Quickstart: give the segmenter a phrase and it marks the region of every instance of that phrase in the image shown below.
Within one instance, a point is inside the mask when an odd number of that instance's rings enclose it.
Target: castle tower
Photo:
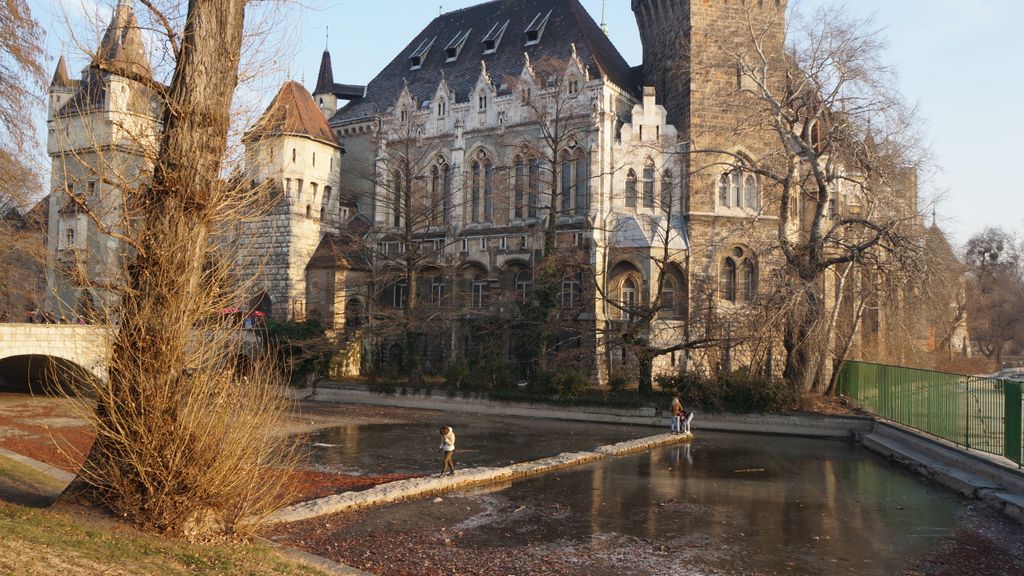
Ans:
[[[117,284],[123,271],[125,249],[115,237],[124,232],[123,198],[146,184],[149,177],[159,122],[151,88],[152,74],[131,0],[119,0],[100,43],[78,80],[70,79],[63,55],[58,62],[49,89],[47,150],[51,158],[51,184],[48,239],[47,308],[72,318],[97,308],[110,307],[117,296],[101,287]]]
[[[64,55],[61,55],[58,62],[48,90],[49,102],[49,114],[51,117],[65,105],[75,93],[75,83],[70,79]]]
[[[243,271],[258,277],[259,286],[251,304],[278,319],[304,320],[305,316],[305,268],[324,234],[338,231],[340,225],[339,182],[341,152],[322,112],[307,91],[298,82],[290,81],[284,84],[261,118],[245,136],[246,156],[246,178],[255,184],[262,184],[269,180],[275,204],[267,214],[249,225],[240,256]]]
[[[685,142],[725,127],[732,118],[723,118],[719,101],[723,95],[735,92],[740,82],[734,54],[750,51],[753,45],[751,28],[758,33],[766,31],[763,44],[769,54],[782,55],[784,36],[786,0],[632,0],[632,9],[638,24],[643,48],[643,85],[654,86],[669,114],[668,121],[677,126]]]

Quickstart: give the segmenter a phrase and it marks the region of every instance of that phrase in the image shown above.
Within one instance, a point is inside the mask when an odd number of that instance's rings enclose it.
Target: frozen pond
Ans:
[[[463,545],[486,547],[514,543],[525,547],[558,541],[572,546],[591,543],[594,538],[613,542],[652,542],[683,553],[693,552],[693,561],[733,573],[795,572],[805,574],[895,574],[954,527],[957,497],[947,490],[928,485],[862,449],[839,442],[704,433],[694,445],[661,449],[633,457],[615,459],[572,471],[518,482],[499,492],[478,495],[464,494],[459,498],[484,500],[485,513],[461,520],[468,531]],[[543,513],[555,505],[555,513]]]
[[[352,474],[427,473],[438,471],[441,455],[438,449],[440,443],[439,428],[443,425],[450,425],[456,433],[456,465],[463,468],[479,466],[498,466],[556,455],[560,453],[592,450],[600,446],[656,434],[668,431],[667,419],[665,430],[648,427],[583,423],[501,416],[487,416],[417,411],[410,411],[409,421],[393,423],[355,424],[323,429],[308,435],[309,461],[313,468]]]
[[[440,528],[452,535],[449,552],[470,566],[475,558],[512,557],[507,574],[551,573],[624,574],[898,574],[908,569],[943,537],[956,530],[961,498],[892,466],[880,458],[847,442],[700,432],[692,446],[664,448],[502,485],[400,504],[361,513],[359,521],[334,527],[336,538],[370,541],[385,555],[394,531],[430,539]],[[559,423],[533,422],[527,427],[539,435],[524,434],[518,425],[499,421],[481,427],[481,463],[499,463],[496,446],[503,446],[509,458],[566,450],[562,443],[590,449],[602,442],[658,432],[649,428],[565,426],[582,430],[573,435]],[[412,428],[388,437],[401,446],[398,453],[410,452],[417,436]],[[545,565],[558,562],[555,572],[528,567]],[[470,438],[474,429],[468,420],[462,424]],[[377,462],[367,455],[352,462]],[[388,448],[380,441],[361,445]],[[397,457],[387,465],[398,465],[404,457]]]

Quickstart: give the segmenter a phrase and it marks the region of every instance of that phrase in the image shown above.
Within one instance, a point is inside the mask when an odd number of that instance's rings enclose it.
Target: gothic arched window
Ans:
[[[661,192],[660,200],[661,204],[661,211],[667,214],[672,212],[674,205],[673,175],[670,170],[665,170],[662,175]]]
[[[634,170],[630,169],[627,174],[625,186],[625,203],[626,207],[633,208],[637,207],[637,176]]]
[[[620,301],[622,308],[622,320],[632,321],[634,316],[633,311],[637,303],[638,289],[638,285],[632,276],[627,276],[623,281],[620,290]]]
[[[514,278],[514,289],[517,299],[522,303],[527,302],[532,291],[532,274],[530,270],[525,269],[518,272]]]
[[[561,180],[560,193],[561,197],[560,208],[563,215],[567,215],[569,213],[575,189],[575,182],[573,176],[573,163],[568,153],[563,151],[560,161]]]
[[[719,179],[718,187],[719,203],[721,207],[729,207],[729,174],[722,174]]]
[[[444,277],[439,274],[432,277],[431,284],[431,291],[430,300],[432,305],[439,305],[443,302],[445,289]]]
[[[443,157],[439,156],[436,161],[430,172],[431,180],[431,194],[432,210],[436,216],[439,212],[441,222],[445,224],[449,223],[450,201],[450,189],[451,171],[450,167]]]
[[[735,260],[730,257],[726,257],[721,265],[719,289],[721,299],[731,302],[736,302],[736,275],[737,269]]]
[[[563,276],[561,294],[561,307],[565,309],[572,309],[581,305],[582,301],[582,292],[579,274],[569,273]]]
[[[392,214],[392,225],[396,227],[400,226],[402,221],[403,182],[403,174],[397,170],[392,173],[393,181]]]
[[[655,181],[655,167],[653,159],[648,158],[645,162],[643,173],[643,207],[653,207],[655,195],[654,191]]]
[[[752,210],[756,210],[759,208],[758,189],[756,177],[752,174],[747,174],[744,180],[744,185],[745,207]]]
[[[577,150],[576,154],[575,171],[575,194],[574,203],[576,216],[585,216],[589,210],[589,171],[588,163],[589,155],[581,150]]]
[[[732,303],[748,303],[753,301],[757,292],[757,270],[753,255],[740,246],[731,249],[727,256],[723,258],[720,268],[719,289],[721,299]]]
[[[750,259],[744,259],[740,265],[737,275],[737,300],[741,302],[751,302],[755,294],[755,271],[754,266]]]
[[[676,295],[677,290],[675,280],[670,276],[666,276],[663,281],[663,283],[659,297],[659,308],[663,310],[667,315],[672,315],[675,309]]]
[[[471,166],[472,175],[471,198],[471,222],[488,222],[492,221],[493,201],[493,178],[494,170],[492,162],[481,149]]]
[[[730,189],[731,205],[735,207],[742,207],[742,192],[741,181],[742,177],[740,169],[736,169],[730,173]]]
[[[474,277],[471,288],[471,306],[475,308],[482,308],[488,306],[488,284],[486,275],[481,272]]]
[[[525,217],[526,211],[525,199],[528,182],[527,179],[527,168],[525,160],[522,156],[518,155],[514,159],[514,180],[513,213],[514,218],[521,219]]]
[[[540,163],[538,158],[531,158],[529,161],[529,175],[528,198],[528,218],[538,218],[538,206],[541,187],[540,174]]]

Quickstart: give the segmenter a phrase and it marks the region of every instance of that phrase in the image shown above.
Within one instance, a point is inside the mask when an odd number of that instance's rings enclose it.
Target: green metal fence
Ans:
[[[852,361],[847,361],[841,370],[838,390],[878,416],[970,448],[1006,457],[1021,466],[1024,459],[1022,428],[1022,382]]]

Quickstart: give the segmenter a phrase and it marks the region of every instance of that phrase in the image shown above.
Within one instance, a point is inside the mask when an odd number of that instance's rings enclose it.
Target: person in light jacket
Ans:
[[[675,395],[671,403],[669,411],[671,416],[670,429],[673,434],[681,432],[681,417],[684,410],[678,395]]]
[[[441,426],[440,431],[442,441],[440,448],[444,454],[443,461],[443,469],[439,476],[443,476],[447,472],[454,476],[455,468],[453,461],[453,456],[455,449],[455,435],[453,429],[448,426]]]

